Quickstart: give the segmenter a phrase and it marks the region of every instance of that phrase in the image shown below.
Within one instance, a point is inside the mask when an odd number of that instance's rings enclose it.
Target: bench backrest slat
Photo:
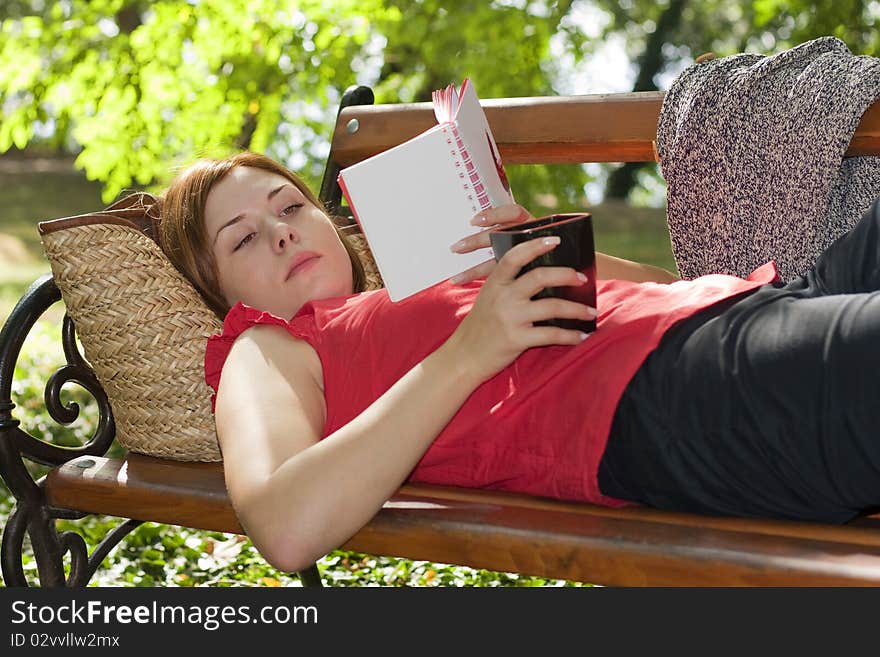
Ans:
[[[637,92],[625,94],[606,94],[481,100],[505,164],[569,163],[654,161],[653,141],[656,137],[656,126],[663,100],[664,92]],[[436,125],[431,103],[348,106],[338,115],[331,146],[331,159],[344,167],[394,146]],[[848,156],[880,155],[880,101],[876,101],[864,114],[847,151]],[[353,119],[357,119],[358,129],[351,133],[347,127]]]

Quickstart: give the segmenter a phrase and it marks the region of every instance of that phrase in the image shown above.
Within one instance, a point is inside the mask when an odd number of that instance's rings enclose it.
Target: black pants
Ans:
[[[880,198],[853,229],[830,246],[807,274],[785,285],[766,285],[740,298],[724,301],[675,326],[637,372],[618,405],[608,445],[599,468],[599,485],[604,494],[667,509],[741,516],[762,516],[841,522],[880,503]]]

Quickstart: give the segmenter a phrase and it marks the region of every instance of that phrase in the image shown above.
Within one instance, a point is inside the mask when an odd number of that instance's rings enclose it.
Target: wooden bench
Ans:
[[[357,551],[608,585],[769,585],[871,585],[880,583],[880,517],[864,516],[844,526],[791,522],[708,517],[637,508],[613,509],[496,492],[407,484],[343,547]],[[226,493],[221,465],[177,462],[130,453],[123,458],[104,457],[113,437],[112,416],[100,389],[73,345],[73,324],[65,322],[64,347],[77,379],[92,387],[102,409],[100,438],[81,449],[62,449],[38,441],[18,428],[10,395],[14,366],[25,336],[41,313],[61,297],[50,276],[36,282],[16,307],[0,335],[0,473],[18,501],[3,531],[2,570],[7,586],[26,585],[21,559],[25,531],[30,534],[42,586],[85,585],[107,553],[138,523],[148,521],[242,534]],[[505,163],[561,163],[651,161],[662,93],[649,93],[486,100],[484,104]],[[335,180],[339,168],[386,149],[428,128],[434,121],[429,103],[373,106],[370,89],[360,88],[346,94],[336,125],[320,196],[338,208],[340,196]],[[80,537],[55,533],[55,518],[78,518],[89,512],[126,518],[89,557]],[[863,118],[849,149],[849,155],[880,154],[880,103],[876,103]],[[45,479],[35,484],[28,475],[23,458],[54,466]],[[315,567],[301,573],[305,584],[321,584]],[[71,574],[65,581],[63,559],[71,560]]]

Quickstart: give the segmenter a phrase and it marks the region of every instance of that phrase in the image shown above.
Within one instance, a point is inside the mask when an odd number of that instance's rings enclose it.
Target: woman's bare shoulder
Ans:
[[[323,430],[326,414],[320,361],[314,349],[306,341],[296,338],[280,327],[258,326],[242,332],[231,348],[222,372],[218,388],[216,417],[219,424],[259,424],[267,415],[278,416],[301,415],[311,428],[316,440]]]
[[[251,359],[261,354],[291,374],[304,371],[309,374],[320,390],[324,391],[322,365],[317,352],[306,340],[296,337],[280,326],[266,324],[251,327],[242,332],[236,340],[230,352],[230,358],[237,352],[236,362],[243,367],[251,367]]]
[[[229,457],[232,465],[227,467],[227,482],[239,491],[266,476],[287,459],[321,440],[326,420],[326,406],[320,383],[320,362],[314,349],[304,341],[293,337],[281,327],[259,326],[244,331],[233,344],[222,372],[216,400],[215,419],[224,461]]]

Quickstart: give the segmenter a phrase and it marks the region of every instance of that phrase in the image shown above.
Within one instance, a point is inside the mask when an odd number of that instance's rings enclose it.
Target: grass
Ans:
[[[38,261],[12,266],[0,262],[0,327],[4,324],[11,310],[27,289],[37,278],[50,271],[49,265]],[[47,321],[60,321],[63,315],[63,310],[59,304],[47,312],[46,317]]]
[[[634,207],[620,201],[611,201],[589,209],[593,215],[596,249],[607,254],[663,268],[674,273],[676,269],[663,209]]]
[[[270,568],[245,537],[147,523],[134,532],[107,558],[91,584],[103,586],[298,586],[298,579]],[[12,162],[0,157],[0,204],[4,213],[0,220],[0,326],[30,283],[50,269],[42,252],[36,225],[39,220],[82,213],[102,207],[99,187],[82,179],[67,163]],[[569,586],[575,583],[480,570],[448,565],[335,551],[319,562],[325,584],[337,586]],[[54,442],[79,441],[91,431],[81,425],[60,429],[44,412],[41,389],[54,368],[63,363],[58,329],[64,308],[58,303],[40,320],[26,342],[12,388],[17,417],[26,431]],[[592,208],[597,249],[609,254],[675,270],[662,209],[632,207],[624,203],[606,203]],[[91,516],[77,523],[59,522],[59,530],[70,529],[82,534],[92,549],[117,519]],[[14,500],[0,481],[0,528],[4,525]],[[31,577],[37,569],[31,554],[25,556],[25,572]]]
[[[67,159],[15,156],[6,155],[0,158],[0,268],[0,325],[4,323],[9,312],[30,284],[37,278],[51,269],[44,256],[37,227],[39,221],[91,211],[103,207],[100,196],[100,185],[89,181],[73,169],[72,161]],[[63,311],[54,309],[48,316],[49,321],[57,321]]]

